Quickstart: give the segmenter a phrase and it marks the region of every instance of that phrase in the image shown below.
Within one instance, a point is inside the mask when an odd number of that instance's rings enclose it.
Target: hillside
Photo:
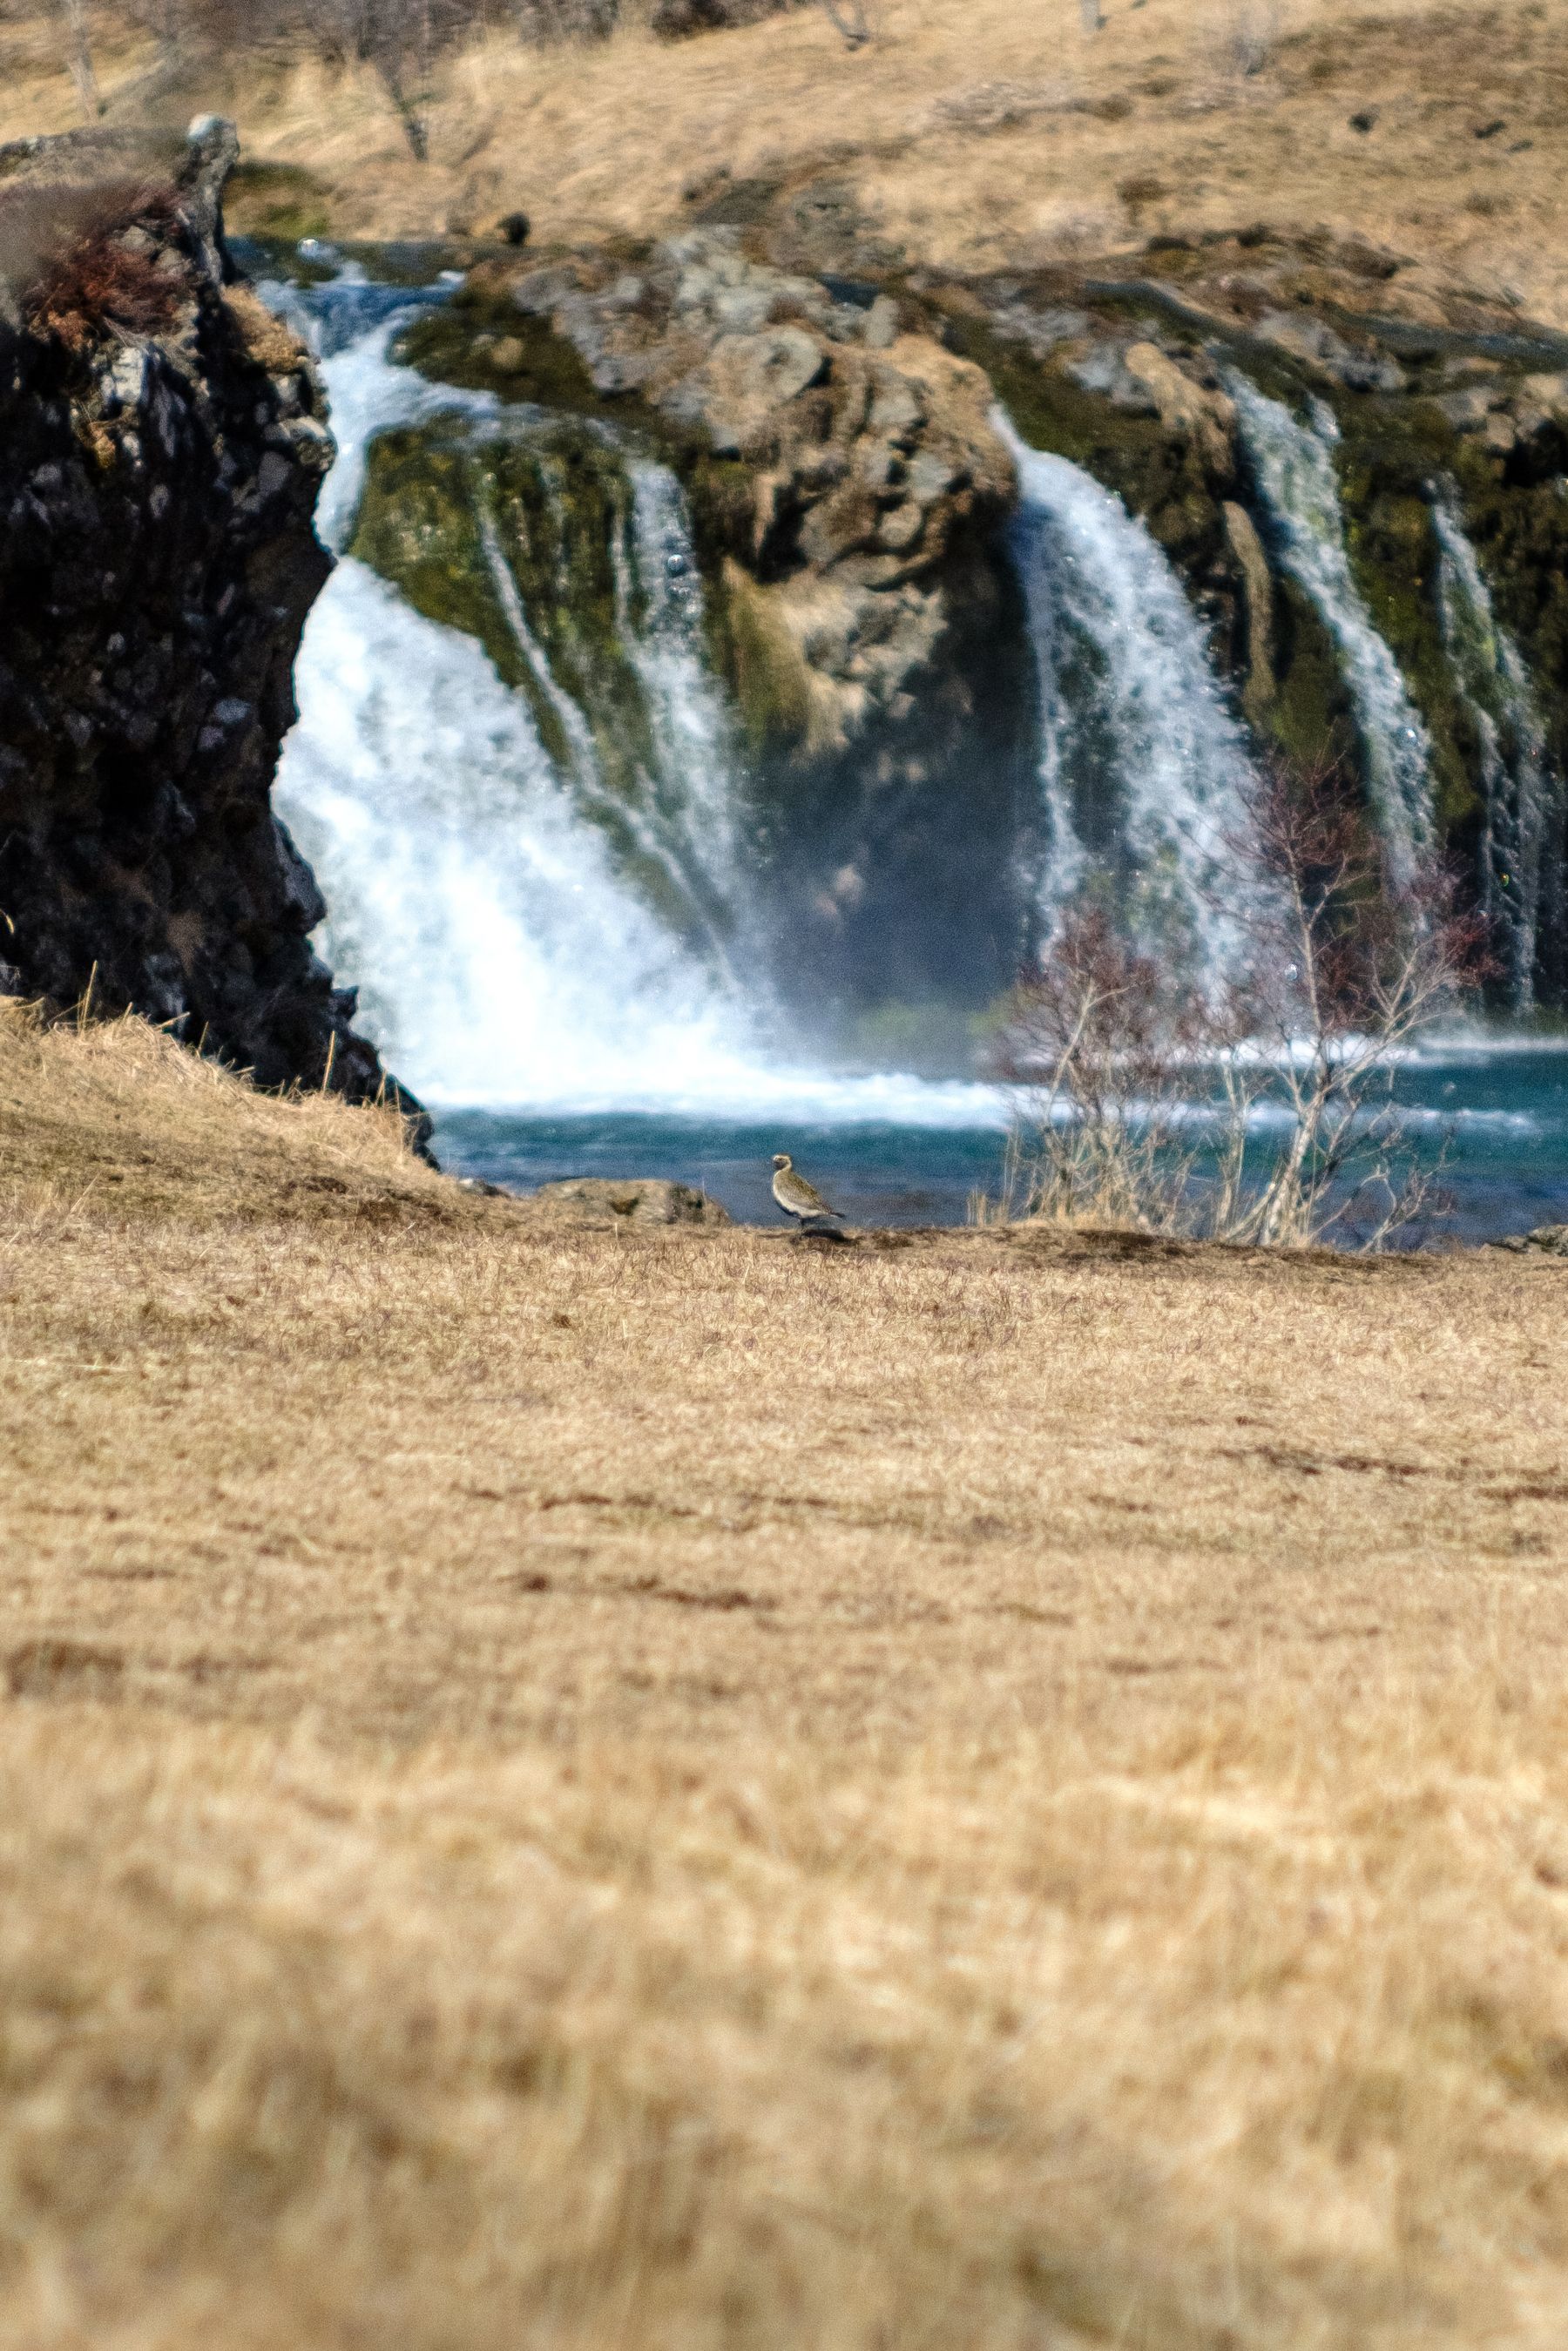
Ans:
[[[0,1005],[0,1342],[11,1434],[0,1467],[1,2344],[113,2351],[393,2341],[403,2346],[1556,2346],[1568,2237],[1562,2165],[1565,1967],[1562,1269],[1499,1257],[1353,1264],[1014,1234],[821,1253],[765,1234],[553,1225],[420,1169],[380,1113],[257,1097],[136,1023],[49,1030]]]
[[[1086,37],[1073,0],[880,0],[876,42],[847,53],[818,10],[670,45],[632,26],[599,47],[530,47],[499,37],[439,62],[420,101],[430,124],[430,163],[414,164],[383,87],[368,67],[340,72],[272,53],[222,57],[184,41],[172,60],[107,7],[96,12],[97,65],[112,120],[183,120],[212,107],[237,116],[251,162],[288,168],[254,180],[250,217],[363,235],[492,230],[499,214],[525,206],[543,241],[668,226],[724,172],[737,181],[833,177],[883,243],[914,260],[962,270],[1015,266],[1263,220],[1360,235],[1511,300],[1546,323],[1568,326],[1564,161],[1568,152],[1568,0],[1498,0],[1491,5],[1387,0],[1377,9],[1320,0],[1113,0],[1103,32]],[[56,17],[12,2],[0,25],[0,139],[59,130],[80,119]]]

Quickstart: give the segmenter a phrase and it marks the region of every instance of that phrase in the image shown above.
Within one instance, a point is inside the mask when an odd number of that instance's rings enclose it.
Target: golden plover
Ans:
[[[827,1204],[813,1186],[794,1169],[789,1155],[781,1153],[773,1155],[772,1195],[785,1215],[797,1220],[800,1231],[829,1229],[841,1220],[838,1212]]]

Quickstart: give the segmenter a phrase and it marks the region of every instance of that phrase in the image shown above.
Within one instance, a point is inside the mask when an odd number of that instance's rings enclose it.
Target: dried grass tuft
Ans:
[[[183,225],[176,194],[166,183],[141,183],[88,188],[34,187],[0,194],[0,269],[20,290],[19,310],[32,332],[78,356],[108,329],[128,335],[154,335],[172,326],[190,289],[190,273],[179,242]]]

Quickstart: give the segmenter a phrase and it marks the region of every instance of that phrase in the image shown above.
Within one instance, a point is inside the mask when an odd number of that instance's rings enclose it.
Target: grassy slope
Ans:
[[[1337,0],[1108,0],[1105,31],[1087,40],[1070,0],[880,0],[881,40],[859,56],[843,52],[820,12],[668,47],[632,29],[600,49],[541,53],[498,41],[442,68],[433,98],[431,166],[416,167],[374,77],[334,80],[318,68],[193,59],[170,87],[147,79],[156,56],[107,5],[99,10],[100,76],[119,117],[176,120],[212,104],[237,112],[250,156],[307,167],[327,189],[330,216],[343,232],[437,231],[455,217],[488,229],[502,210],[525,204],[543,238],[646,229],[682,217],[684,190],[723,166],[738,175],[838,172],[914,258],[967,266],[1034,261],[1066,251],[1101,251],[1165,228],[1230,227],[1260,216],[1298,227],[1325,222],[1519,298],[1534,314],[1568,327],[1568,0],[1385,0],[1377,9]],[[0,24],[0,137],[65,127],[76,115],[56,19],[13,0]],[[1364,133],[1349,119],[1371,109],[1377,120]]]
[[[259,1101],[136,1025],[42,1034],[0,1006],[0,2344],[30,2351],[526,2346],[915,2346],[1558,2345],[1568,2269],[1568,1708],[1562,1268],[1489,1258],[1364,1266],[965,1235],[894,1253],[810,1252],[748,1232],[574,1232],[465,1195],[408,1162],[375,1113]]]

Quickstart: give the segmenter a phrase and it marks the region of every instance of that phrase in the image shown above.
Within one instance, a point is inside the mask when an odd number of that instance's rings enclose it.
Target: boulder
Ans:
[[[1198,445],[1210,475],[1222,483],[1234,475],[1235,405],[1222,391],[1197,380],[1151,341],[1133,343],[1123,354],[1123,363],[1133,381],[1146,390],[1163,423],[1188,436]]]
[[[1009,983],[1028,921],[1016,859],[1001,849],[1038,795],[1028,752],[1035,675],[1002,531],[1017,494],[1015,465],[994,421],[994,392],[982,369],[919,330],[920,307],[850,277],[811,275],[768,259],[744,229],[702,225],[626,257],[583,252],[539,267],[490,262],[471,276],[470,297],[495,334],[507,313],[546,326],[611,412],[676,443],[718,604],[714,648],[728,669],[758,799],[772,848],[766,898],[777,909],[779,986],[791,1001],[950,992],[982,1003]],[[877,878],[852,909],[833,896],[831,876],[852,865]],[[1213,429],[1217,396],[1186,387],[1194,429]],[[917,925],[897,916],[913,903],[924,910]]]
[[[1515,1254],[1532,1254],[1568,1259],[1568,1224],[1538,1228],[1524,1235],[1509,1236],[1490,1246]]]

